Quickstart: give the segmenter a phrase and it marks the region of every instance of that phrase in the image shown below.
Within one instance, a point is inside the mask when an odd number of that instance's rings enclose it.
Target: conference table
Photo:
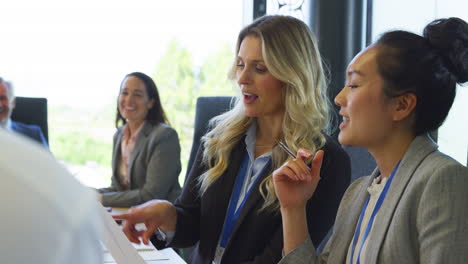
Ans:
[[[151,260],[144,261],[148,264],[170,264],[168,263],[175,264],[186,264],[186,262],[171,248],[164,248],[166,249],[158,250],[162,255],[164,255],[165,259]],[[127,208],[121,208],[113,207],[110,212],[111,215],[114,215],[124,213],[129,209]],[[109,263],[113,263],[111,262],[105,262],[106,264]],[[150,245],[155,250],[154,246]],[[139,251],[140,255],[142,254]]]
[[[175,264],[186,264],[186,262],[171,248],[164,248],[166,249],[159,250],[162,254],[168,258],[169,259],[164,260],[160,260],[146,261],[147,264],[170,264],[168,263]]]

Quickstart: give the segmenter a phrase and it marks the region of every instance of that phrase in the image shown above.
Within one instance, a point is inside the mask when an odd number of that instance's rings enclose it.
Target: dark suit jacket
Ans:
[[[48,144],[42,131],[40,127],[36,125],[25,124],[11,120],[11,126],[12,130],[25,136],[29,137],[29,138],[34,140],[48,149]]]
[[[198,181],[200,175],[208,169],[202,162],[203,148],[199,149],[194,164],[182,193],[176,201],[177,219],[176,232],[170,246],[175,247],[189,247],[199,242],[192,255],[192,263],[201,264],[211,264],[218,244],[235,179],[246,150],[245,142],[243,138],[238,145],[232,151],[230,159],[230,165],[224,174],[206,190],[200,198]],[[281,216],[279,212],[259,211],[264,201],[259,191],[260,182],[271,173],[271,167],[264,171],[242,209],[224,253],[221,263],[262,263],[269,264],[279,262],[283,245]],[[350,181],[350,159],[338,144],[327,138],[327,142],[323,149],[325,150],[325,158],[322,170],[320,183],[315,194],[308,203],[307,209],[310,216],[309,226],[314,243],[318,245],[334,222],[334,218],[342,196]],[[153,243],[158,244],[157,237],[153,236]]]
[[[130,155],[128,172],[130,179],[130,190],[125,190],[121,184],[117,174],[117,162],[121,157],[121,142],[123,134],[123,130],[121,126],[114,135],[114,145],[112,163],[113,174],[112,177],[112,183],[110,187],[97,190],[102,194],[102,202],[104,206],[124,207],[128,207],[140,204],[152,199],[164,199],[172,202],[177,198],[180,193],[180,186],[178,180],[178,176],[181,170],[180,155],[180,147],[177,132],[170,126],[162,123],[155,125],[145,122],[138,135],[135,144],[134,149]]]

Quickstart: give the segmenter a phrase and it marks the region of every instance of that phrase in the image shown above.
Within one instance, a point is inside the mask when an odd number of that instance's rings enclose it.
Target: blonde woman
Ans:
[[[237,81],[241,93],[233,109],[215,118],[212,122],[213,129],[203,138],[203,145],[198,152],[194,165],[182,193],[174,204],[164,201],[152,201],[138,208],[132,209],[130,213],[117,217],[126,220],[124,231],[132,242],[138,242],[140,236],[146,244],[150,238],[157,244],[158,235],[154,236],[154,231],[159,228],[165,235],[164,243],[173,247],[189,247],[199,242],[192,256],[192,263],[273,263],[281,259],[282,239],[281,216],[270,173],[288,159],[287,153],[275,146],[280,140],[296,151],[299,147],[307,147],[314,150],[325,149],[327,154],[322,171],[322,181],[315,196],[307,202],[308,213],[317,217],[309,224],[313,227],[313,242],[318,244],[332,225],[339,201],[350,180],[350,163],[346,153],[322,132],[327,128],[329,108],[326,97],[326,83],[315,39],[309,29],[302,21],[287,16],[267,16],[258,19],[241,31],[237,43],[236,57],[230,76]],[[145,222],[148,229],[145,233],[136,231],[134,225],[139,222]]]

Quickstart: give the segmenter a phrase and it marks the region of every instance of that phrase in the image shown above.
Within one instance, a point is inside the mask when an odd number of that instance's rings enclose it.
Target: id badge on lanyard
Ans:
[[[400,160],[396,166],[393,170],[380,195],[375,206],[365,230],[365,232],[363,235],[362,242],[359,248],[357,260],[357,264],[360,264],[360,257],[363,247],[374,221],[375,216],[379,210],[386,196],[391,184],[395,174],[400,164]],[[349,264],[352,264],[354,258],[354,254],[356,246],[361,230],[362,221],[370,199],[369,195],[362,209],[354,236],[351,251],[350,261]]]
[[[229,205],[228,210],[221,237],[220,244],[221,248],[225,248],[234,228],[236,222],[239,216],[239,214],[249,196],[251,192],[255,187],[257,182],[260,177],[257,177],[251,187],[247,192],[242,201],[238,209],[236,210],[237,205],[240,198],[240,195],[244,180],[247,174],[247,169],[249,162],[249,157],[247,153],[246,153],[244,158],[240,169],[237,175],[233,191]],[[260,172],[260,176],[271,162],[271,158]]]

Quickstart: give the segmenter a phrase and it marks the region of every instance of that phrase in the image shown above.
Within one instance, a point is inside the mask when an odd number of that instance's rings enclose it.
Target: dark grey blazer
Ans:
[[[428,136],[417,136],[405,154],[401,162],[388,193],[376,218],[369,239],[365,263],[465,263],[468,258],[468,199],[466,193],[468,189],[468,169],[451,158],[438,151],[437,146]],[[317,255],[316,250],[308,240],[282,259],[281,264],[292,263],[345,263],[348,249],[355,231],[361,209],[368,195],[367,188],[371,183],[373,178],[379,173],[377,168],[371,176],[358,179],[348,189],[340,205],[334,227],[334,233],[326,245],[322,254]]]
[[[130,178],[130,190],[124,190],[117,176],[117,162],[121,157],[121,153],[120,149],[123,132],[122,126],[118,129],[114,136],[114,145],[112,163],[113,174],[111,187],[107,188],[97,190],[103,195],[102,202],[104,206],[124,207],[128,207],[140,204],[152,199],[162,199],[174,201],[180,193],[180,186],[178,180],[178,176],[181,170],[180,155],[180,147],[177,133],[172,127],[162,123],[155,125],[145,122],[137,138],[133,151],[130,156],[130,160],[128,171]]]

